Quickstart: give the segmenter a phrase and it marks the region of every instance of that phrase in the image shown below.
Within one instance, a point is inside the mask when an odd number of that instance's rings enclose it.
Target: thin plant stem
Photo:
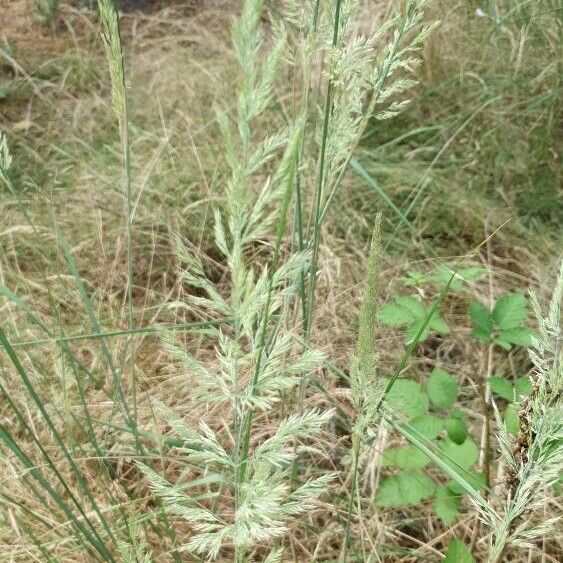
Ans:
[[[305,248],[303,213],[304,209],[301,176],[301,163],[303,159],[305,140],[304,132],[301,136],[299,151],[297,157],[295,184],[296,193],[295,212],[295,224],[297,232],[297,242],[299,252],[303,252]],[[304,270],[300,275],[300,299],[303,328],[305,334],[307,330],[307,305],[306,282],[306,273]],[[311,65],[309,60],[304,69],[305,94],[302,105],[305,112],[308,111],[309,102],[312,86]],[[316,0],[313,12],[312,31],[314,41],[318,28],[320,5],[320,0]]]
[[[321,212],[322,198],[325,186],[326,164],[326,152],[329,133],[333,91],[334,86],[332,80],[329,80],[326,93],[321,144],[318,167],[314,209],[313,213],[314,217],[312,243],[313,254],[310,269],[310,285],[308,298],[307,311],[305,322],[305,337],[308,341],[311,335],[312,325],[312,320],[314,311],[317,276],[321,228]],[[342,0],[336,0],[332,45],[334,49],[338,43],[340,26],[340,20]]]
[[[133,330],[133,298],[132,285],[133,281],[132,230],[132,216],[133,210],[131,153],[128,114],[127,90],[125,74],[125,66],[119,16],[112,0],[98,0],[99,11],[102,23],[102,35],[109,67],[112,92],[112,102],[115,115],[118,122],[122,154],[122,169],[124,189],[125,206],[124,210],[126,229],[126,265],[127,275],[126,286],[127,320],[128,328]],[[128,357],[131,380],[132,414],[132,422],[136,427],[137,421],[137,387],[133,346],[130,337],[126,343],[125,353]],[[137,448],[140,452],[141,446],[137,442]]]
[[[342,563],[346,563],[347,559],[347,553],[351,538],[350,532],[354,500],[358,486],[359,468],[359,461],[362,442],[361,438],[359,436],[355,443],[352,451],[353,461],[353,469],[351,478],[351,482],[348,501],[346,524],[345,525],[343,545],[340,560]]]

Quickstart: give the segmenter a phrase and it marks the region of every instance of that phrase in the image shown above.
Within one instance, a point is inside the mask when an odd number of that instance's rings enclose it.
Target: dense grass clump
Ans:
[[[11,561],[266,561],[554,561],[560,559],[560,487],[563,462],[561,311],[559,117],[561,7],[550,0],[487,3],[405,0],[401,2],[246,0],[226,6],[165,6],[150,14],[121,14],[111,0],[98,0],[96,12],[52,0],[13,8],[13,22],[27,12],[44,42],[39,54],[9,34],[1,48],[0,110],[9,125],[0,134],[0,311],[0,555]]]

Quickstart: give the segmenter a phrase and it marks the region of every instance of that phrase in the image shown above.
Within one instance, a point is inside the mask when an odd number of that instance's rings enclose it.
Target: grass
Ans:
[[[17,35],[23,8],[14,2],[2,51],[0,111],[7,125],[1,144],[0,322],[0,536],[6,561],[434,561],[557,561],[560,557],[561,392],[560,319],[560,103],[561,5],[551,0],[476,3],[463,1],[265,3],[253,0],[219,9],[205,7],[188,14],[173,6],[151,15],[117,14],[109,0],[100,0],[100,17],[57,2],[52,30],[35,28],[42,46],[34,52]],[[525,380],[532,383],[522,396],[513,391]],[[524,291],[536,318],[528,319]]]

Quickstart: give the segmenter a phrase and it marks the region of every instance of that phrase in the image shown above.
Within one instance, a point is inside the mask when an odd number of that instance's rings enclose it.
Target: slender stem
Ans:
[[[122,89],[122,102],[120,106],[120,135],[122,148],[125,206],[124,210],[126,223],[126,257],[127,279],[126,283],[127,305],[127,325],[130,332],[133,328],[133,294],[132,290],[133,280],[132,226],[133,203],[132,198],[132,180],[131,149],[129,129],[127,92],[125,80],[125,64],[123,52],[119,16],[116,20],[117,40],[120,52],[119,62],[120,66],[120,73],[122,84],[118,86]],[[126,345],[126,353],[129,353],[129,361],[131,380],[131,390],[133,406],[133,424],[137,427],[137,391],[134,356],[134,349],[129,335]],[[141,447],[137,442],[137,450]]]
[[[359,470],[359,462],[361,447],[361,441],[358,437],[355,442],[352,454],[353,456],[353,466],[352,479],[348,503],[347,514],[347,518],[345,528],[343,547],[340,560],[342,563],[346,563],[347,551],[350,540],[350,531],[354,499],[356,493]]]
[[[303,195],[300,171],[303,158],[305,141],[304,131],[301,136],[299,149],[297,157],[295,185],[296,192],[295,215],[295,227],[297,231],[297,242],[299,252],[304,252],[305,246],[303,212]],[[312,84],[311,60],[309,59],[304,66],[304,73],[303,82],[306,86],[305,93],[302,103],[302,110],[307,116]],[[300,288],[299,286],[302,321],[304,334],[307,331],[307,325],[306,321],[307,315],[306,274],[303,270],[300,275]],[[316,0],[313,12],[312,27],[312,33],[313,37],[317,34],[320,10],[320,0]]]
[[[295,219],[297,234],[298,251],[302,253],[305,247],[303,228],[302,190],[301,185],[300,176],[297,175],[295,184],[296,190],[296,219]],[[307,303],[306,290],[306,274],[303,270],[300,275],[300,294],[301,310],[303,322],[303,329],[306,330]],[[297,165],[298,166],[301,158],[300,156]]]
[[[307,313],[305,321],[305,336],[308,341],[312,328],[312,319],[314,310],[320,239],[322,197],[324,189],[326,173],[326,153],[332,105],[332,100],[334,85],[331,79],[329,80],[326,93],[325,101],[323,127],[319,160],[314,210],[313,255],[310,270],[310,287],[308,300]],[[332,44],[333,48],[337,46],[339,34],[342,0],[336,0],[335,15]]]
[[[190,323],[186,323],[171,325],[160,325],[153,327],[135,327],[130,330],[126,329],[88,334],[81,334],[26,341],[12,343],[12,348],[22,348],[55,343],[58,344],[75,341],[124,336],[130,336],[137,335],[141,336],[162,333],[160,332],[191,330],[215,326],[232,323],[232,318],[226,318],[213,321],[195,321]]]
[[[133,210],[132,197],[132,182],[131,153],[128,118],[128,108],[125,96],[123,121],[122,126],[122,137],[124,168],[125,186],[126,206],[125,210],[126,218],[127,290],[127,324],[129,331],[133,330],[133,269],[132,234],[132,214]],[[133,422],[137,425],[137,390],[134,355],[134,349],[130,335],[127,340],[127,347],[130,353],[131,387],[133,406]],[[122,65],[124,64],[122,56]]]
[[[494,367],[494,344],[492,343],[488,346],[487,358],[486,377],[484,382],[481,382],[483,395],[484,433],[483,456],[484,472],[487,486],[485,493],[489,490],[491,481],[490,474],[491,452],[490,438],[491,430],[491,391],[489,383],[489,379],[492,375]],[[489,296],[490,307],[492,308],[494,301],[494,282],[492,268],[492,256],[491,239],[489,236],[489,224],[487,219],[485,227],[487,237],[486,240],[487,266],[488,274]]]
[[[491,483],[491,470],[490,466],[491,462],[491,421],[490,388],[488,380],[492,375],[494,363],[494,345],[490,343],[487,353],[487,373],[483,388],[483,397],[484,433],[483,450],[483,472],[485,476],[486,487],[484,494],[486,495]]]

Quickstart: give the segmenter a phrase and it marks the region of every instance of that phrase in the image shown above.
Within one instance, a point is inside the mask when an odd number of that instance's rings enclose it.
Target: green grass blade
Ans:
[[[4,349],[15,368],[30,396],[42,415],[43,419],[52,433],[61,451],[68,463],[81,489],[92,505],[107,533],[115,541],[112,531],[87,484],[86,480],[67,448],[63,440],[26,372],[5,335],[4,331],[0,327],[0,346]],[[76,505],[83,517],[87,519],[86,514],[79,502],[75,500]],[[10,400],[11,405],[16,414],[20,412],[17,406]],[[1,389],[6,398],[9,395],[1,384]],[[44,449],[35,438],[36,442],[44,452]],[[23,416],[19,415],[20,420],[23,420]],[[69,494],[71,492],[67,485]]]
[[[112,376],[114,390],[117,394],[119,404],[123,414],[128,423],[135,429],[136,425],[131,415],[127,399],[124,391],[122,377],[116,368],[114,362],[113,357],[109,350],[103,337],[101,327],[96,316],[93,305],[87,291],[86,286],[78,270],[75,260],[65,239],[56,222],[54,222],[54,227],[58,243],[63,253],[67,267],[74,279],[84,307],[89,318],[92,330],[99,336],[98,340],[103,354]]]
[[[84,526],[76,517],[72,511],[51,485],[48,480],[40,470],[36,468],[31,460],[12,437],[7,429],[0,423],[0,439],[14,454],[29,472],[31,476],[35,479],[61,509],[73,524],[73,525],[102,557],[106,561],[114,562],[113,557],[101,538],[87,518],[85,512],[82,517],[91,525],[88,527]]]
[[[323,193],[325,189],[326,165],[326,151],[327,147],[332,106],[333,82],[329,80],[326,93],[325,101],[320,153],[319,158],[313,215],[313,231],[311,243],[313,255],[309,272],[309,281],[310,285],[306,312],[305,327],[305,335],[307,339],[311,336],[312,325],[314,312],[315,298],[317,279],[317,271],[319,255],[322,220],[322,203]],[[336,0],[332,45],[333,49],[338,44],[340,28],[340,21],[342,5],[342,0]]]
[[[73,335],[43,339],[31,340],[11,343],[13,348],[23,348],[46,345],[55,343],[61,344],[78,341],[114,338],[122,336],[136,336],[157,335],[164,331],[190,331],[205,328],[232,324],[233,320],[231,317],[222,319],[207,321],[196,321],[188,323],[182,323],[171,325],[159,325],[152,327],[135,327],[132,329],[125,329],[109,331],[102,331],[94,333]]]

